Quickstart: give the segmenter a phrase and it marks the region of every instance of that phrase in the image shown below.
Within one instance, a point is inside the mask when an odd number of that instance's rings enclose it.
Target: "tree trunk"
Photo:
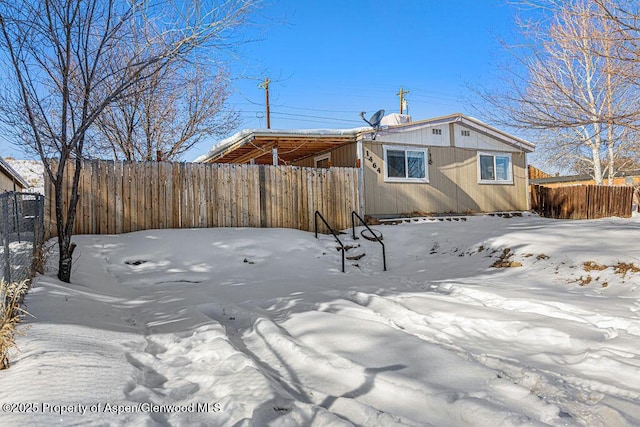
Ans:
[[[599,150],[600,144],[596,145],[598,146],[592,147],[593,173],[594,180],[596,185],[603,185],[603,176],[602,171],[600,154]]]
[[[613,180],[615,176],[616,170],[614,170],[615,164],[615,155],[613,147],[613,133],[609,130],[609,136],[607,148],[608,148],[608,185],[613,187]]]
[[[70,283],[74,250],[77,244],[71,242],[73,226],[75,219],[76,211],[75,207],[78,201],[77,192],[78,181],[76,176],[74,176],[71,194],[71,200],[68,200],[69,208],[65,213],[63,209],[64,204],[63,197],[63,187],[65,183],[64,175],[64,163],[61,159],[58,167],[63,169],[56,171],[59,174],[54,185],[56,204],[56,225],[58,236],[59,259],[58,272],[58,279],[66,283]],[[77,170],[75,175],[79,175]],[[66,215],[66,222],[64,220]]]
[[[73,253],[75,249],[76,245],[75,243],[69,243],[70,239],[70,235],[68,238],[59,239],[59,246],[60,256],[58,270],[58,279],[69,284],[72,270]]]

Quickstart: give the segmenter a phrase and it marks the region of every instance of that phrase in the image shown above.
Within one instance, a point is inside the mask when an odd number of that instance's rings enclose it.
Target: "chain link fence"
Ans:
[[[7,282],[14,282],[24,280],[32,277],[34,266],[34,261],[37,257],[43,243],[44,235],[43,219],[44,215],[44,195],[32,193],[25,193],[7,192],[0,195],[0,277]]]

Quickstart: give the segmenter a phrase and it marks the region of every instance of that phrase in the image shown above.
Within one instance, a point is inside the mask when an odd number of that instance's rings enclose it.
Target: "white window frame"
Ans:
[[[477,168],[478,184],[506,185],[513,184],[513,169],[512,154],[504,152],[477,152]],[[489,156],[493,157],[494,179],[482,179],[481,170],[480,156]],[[497,178],[496,169],[496,157],[508,158],[508,168],[507,173],[508,175],[507,180],[502,180]]]
[[[318,166],[318,162],[323,160],[327,160],[329,164],[331,161],[331,152],[329,152],[315,157],[314,158],[314,167],[317,168]]]
[[[384,179],[385,182],[423,183],[429,183],[429,155],[427,147],[398,146],[388,145],[383,145]],[[405,175],[408,171],[407,157],[406,152],[409,151],[420,152],[424,153],[424,162],[425,178],[414,178],[406,177],[402,178],[398,177],[388,177],[387,156],[387,150],[396,151],[405,151]]]

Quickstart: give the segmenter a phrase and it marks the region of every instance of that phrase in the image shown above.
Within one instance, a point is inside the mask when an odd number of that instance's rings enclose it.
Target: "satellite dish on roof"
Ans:
[[[360,117],[373,128],[375,129],[375,131],[372,137],[372,140],[375,140],[378,131],[380,127],[380,123],[384,115],[385,111],[385,110],[381,109],[374,113],[368,121],[365,117],[365,112],[360,112]]]

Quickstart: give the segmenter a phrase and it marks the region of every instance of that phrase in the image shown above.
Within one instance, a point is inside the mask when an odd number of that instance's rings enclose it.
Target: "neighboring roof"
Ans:
[[[26,180],[11,167],[1,156],[0,159],[0,171],[9,177],[15,182],[25,189],[30,187]]]
[[[543,178],[531,179],[529,180],[531,184],[541,184],[562,183],[571,182],[588,181],[592,181],[595,179],[590,175],[586,175],[554,176]],[[634,177],[640,176],[640,170],[632,170],[630,171],[621,171],[616,173],[615,178]]]
[[[208,153],[195,159],[195,162],[246,163],[253,158],[256,164],[272,164],[272,148],[278,147],[278,155],[281,160],[288,163],[314,154],[323,152],[340,145],[355,142],[374,132],[372,127],[360,127],[352,129],[309,129],[287,130],[259,129],[246,129],[216,143]],[[500,141],[526,152],[533,152],[534,144],[490,126],[478,120],[458,113],[451,115],[390,126],[384,126],[379,130],[378,135],[391,135],[395,133],[411,131],[417,129],[442,124],[455,123],[492,137]]]

